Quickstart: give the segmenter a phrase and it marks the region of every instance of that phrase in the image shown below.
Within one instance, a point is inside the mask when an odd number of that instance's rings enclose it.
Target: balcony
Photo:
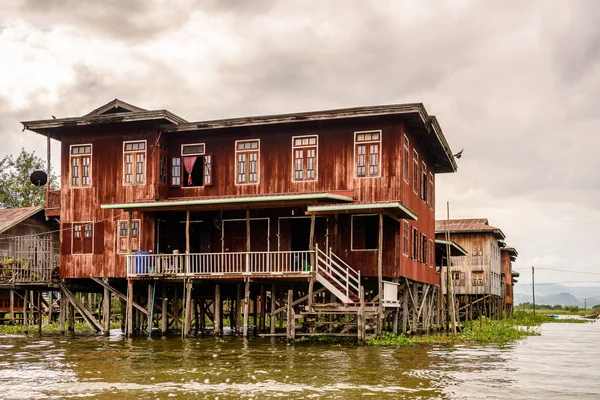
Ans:
[[[61,194],[60,190],[52,190],[47,192],[46,203],[46,208],[45,213],[47,217],[56,217],[60,216],[61,198]]]
[[[175,254],[151,254],[142,252],[132,255],[127,255],[127,276],[131,278],[179,278],[226,277],[232,278],[239,277],[292,277],[308,277],[314,270],[311,261],[314,257],[315,251],[279,251],[275,252],[237,252],[215,253]]]
[[[52,282],[53,271],[56,266],[51,262],[34,264],[30,260],[14,259],[7,258],[0,261],[0,286],[8,286],[6,285],[14,286],[20,284],[42,284]]]

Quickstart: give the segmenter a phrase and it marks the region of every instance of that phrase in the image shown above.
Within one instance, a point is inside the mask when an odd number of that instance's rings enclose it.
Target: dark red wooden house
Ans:
[[[61,142],[61,194],[49,193],[55,215],[61,216],[61,276],[67,283],[92,278],[109,279],[110,285],[122,288],[126,281],[133,300],[139,288],[155,280],[167,290],[173,285],[185,283],[186,310],[198,310],[187,301],[218,294],[231,299],[232,306],[239,302],[239,283],[246,282],[245,305],[254,297],[258,309],[264,311],[267,298],[273,312],[280,297],[275,294],[279,287],[292,288],[292,299],[307,293],[310,313],[327,291],[348,308],[359,303],[361,285],[365,287],[365,301],[382,310],[386,304],[406,314],[411,303],[434,303],[418,300],[434,293],[441,280],[435,268],[435,174],[456,172],[456,163],[436,118],[428,114],[422,104],[403,104],[194,122],[188,122],[166,110],[146,110],[115,100],[81,117],[24,122],[25,128]],[[396,288],[389,286],[384,297],[385,282],[395,282]]]

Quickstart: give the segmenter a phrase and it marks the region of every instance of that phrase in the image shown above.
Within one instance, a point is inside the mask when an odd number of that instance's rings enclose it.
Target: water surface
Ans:
[[[270,339],[187,339],[142,339],[126,340],[115,330],[109,338],[81,335],[72,336],[46,335],[0,335],[0,398],[15,399],[58,398],[135,399],[196,398],[223,399],[252,398],[324,398],[341,399],[368,398],[443,399],[600,399],[600,323],[584,324],[546,324],[541,328],[543,335],[508,345],[459,345],[451,347],[429,346],[396,349],[392,348],[297,344],[291,345]]]

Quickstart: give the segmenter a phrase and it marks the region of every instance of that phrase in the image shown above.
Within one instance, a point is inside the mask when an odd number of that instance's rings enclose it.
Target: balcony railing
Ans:
[[[52,281],[53,265],[48,263],[42,266],[31,267],[28,261],[16,260],[0,260],[0,284],[7,285],[13,284],[36,283],[44,283]]]
[[[307,274],[314,271],[311,260],[314,251],[279,251],[277,252],[238,252],[216,253],[172,254],[156,254],[139,253],[132,255],[127,255],[127,271],[128,277],[157,277],[162,276],[189,277],[235,275],[263,275]]]

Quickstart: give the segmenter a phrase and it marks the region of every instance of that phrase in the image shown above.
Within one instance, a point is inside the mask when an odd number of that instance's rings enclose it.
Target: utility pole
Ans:
[[[584,298],[584,310],[587,310],[587,298]]]
[[[532,289],[533,307],[533,314],[535,317],[535,287],[534,270],[534,266],[532,266]]]

